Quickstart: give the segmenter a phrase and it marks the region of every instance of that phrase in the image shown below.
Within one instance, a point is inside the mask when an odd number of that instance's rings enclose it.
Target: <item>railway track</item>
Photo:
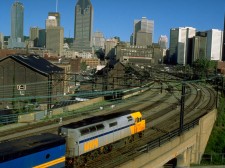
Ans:
[[[138,149],[145,147],[148,143],[156,141],[155,144],[159,146],[158,138],[166,135],[174,130],[179,128],[179,110],[177,110],[177,106],[173,108],[167,108],[167,113],[171,113],[171,115],[168,115],[168,118],[162,122],[156,123],[155,127],[149,127],[146,129],[144,138],[137,140],[131,144],[122,147],[114,151],[107,155],[101,157],[95,160],[89,162],[85,167],[100,168],[105,168],[103,167],[113,168],[142,154],[142,152]],[[184,117],[185,123],[187,123],[207,113],[207,112],[215,107],[215,91],[211,88],[201,88],[197,85],[193,85],[191,86],[196,94],[195,98],[191,97],[188,98],[193,99],[185,108],[185,112]],[[152,121],[154,116],[154,121],[161,117],[161,115],[165,113],[165,109],[161,109],[163,110],[151,116],[151,115],[147,116],[146,119],[147,124]],[[202,104],[202,97],[207,94],[209,96],[205,96],[204,98],[205,103]],[[151,106],[145,108],[145,113],[149,111]],[[196,107],[198,107],[197,109],[196,111]]]
[[[76,113],[66,117],[63,117],[63,124],[67,124],[73,122],[84,119],[85,118],[96,115],[109,113],[126,110],[128,109],[132,109],[132,107],[136,107],[140,102],[144,102],[148,99],[158,99],[155,97],[159,96],[158,92],[153,92],[149,90],[148,90],[141,95],[142,96],[138,95],[130,98],[126,100],[114,101],[107,104],[108,107],[109,107],[116,104],[116,108],[112,109],[108,108],[108,109],[105,107],[103,108],[107,110],[99,110],[99,106],[97,107],[92,107],[91,106],[89,110],[85,110],[79,113]],[[60,119],[56,118],[55,119],[51,119],[35,123],[28,124],[24,126],[9,130],[0,132],[0,142],[24,137],[45,132],[48,132],[57,133],[59,125],[60,127],[59,120]],[[168,94],[163,95],[159,98],[163,99],[167,99],[169,97]],[[153,106],[157,106],[154,104],[158,104],[158,101],[153,101],[149,103]]]
[[[120,107],[120,103],[114,102],[111,104],[116,104],[117,108],[109,110],[112,112],[121,111],[124,109],[136,109],[142,111],[145,117],[147,127],[146,129],[144,138],[139,139],[132,143],[121,147],[115,150],[108,154],[99,156],[100,157],[96,159],[87,163],[86,167],[99,167],[114,167],[119,165],[131,159],[136,157],[142,153],[139,149],[141,148],[150,142],[155,140],[159,137],[163,136],[168,133],[179,127],[179,107],[179,101],[170,93],[165,93],[159,96],[158,92],[147,91],[141,95],[130,98],[125,102],[127,103],[121,102],[124,105]],[[194,90],[195,94],[188,94],[185,99],[188,103],[185,107],[185,117],[184,123],[188,123],[194,119],[203,115],[209,110],[214,108],[215,101],[213,101],[215,96],[215,92],[210,88],[200,88],[196,85],[189,85],[190,90]],[[56,120],[49,120],[49,121],[41,123],[32,124],[25,127],[16,129],[0,135],[0,141],[12,139],[26,136],[43,132],[57,132],[59,124]],[[74,119],[70,119],[64,118],[62,123],[65,124],[76,121],[89,116],[98,115],[99,107],[91,111],[85,111],[81,114],[74,116]],[[151,113],[151,110],[158,107],[157,112]],[[198,107],[197,109],[201,110],[201,112],[196,112],[196,107]],[[203,98],[203,96],[206,102],[204,103],[201,102]],[[201,109],[208,109],[205,112]],[[101,111],[101,113],[106,113],[105,111]],[[206,91],[208,96],[204,96],[206,93]],[[166,102],[170,99],[170,103]],[[155,101],[148,101],[152,99]],[[95,114],[92,112],[96,110]],[[142,105],[139,105],[141,101]],[[164,103],[164,106],[160,105]],[[151,125],[153,121],[154,125]]]

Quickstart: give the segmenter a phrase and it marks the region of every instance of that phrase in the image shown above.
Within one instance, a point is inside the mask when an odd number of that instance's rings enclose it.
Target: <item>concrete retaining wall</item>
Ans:
[[[30,114],[26,114],[20,115],[18,117],[18,123],[22,123],[27,122],[25,123],[30,122],[36,121],[35,120],[35,114],[33,113],[28,113]]]
[[[71,105],[64,107],[64,112],[69,111],[76,110],[82,108],[86,106],[92,105],[92,104],[100,102],[104,100],[104,98],[102,97],[98,97],[100,98],[97,98],[86,101]]]
[[[46,117],[46,115],[52,116],[62,114],[62,113],[74,110],[87,106],[103,101],[105,99],[102,97],[98,97],[100,98],[97,98],[82,102],[71,105],[64,107],[50,110],[48,114],[43,111],[44,112],[34,112],[27,114],[22,114],[18,116],[18,123],[27,123],[37,121],[42,119]]]
[[[58,109],[53,109],[51,115],[58,115],[63,113],[63,111],[64,113],[63,108],[56,108]]]

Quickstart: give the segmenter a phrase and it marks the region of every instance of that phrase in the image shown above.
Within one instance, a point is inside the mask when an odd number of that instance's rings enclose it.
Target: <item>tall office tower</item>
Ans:
[[[195,36],[196,30],[195,28],[189,27],[178,27],[180,28],[176,28],[170,29],[170,44],[169,48],[170,52],[169,57],[170,55],[170,63],[185,65],[189,62],[190,62],[192,52],[191,51],[192,48],[191,43],[191,38]]]
[[[207,33],[205,32],[196,32],[196,36],[193,37],[192,52],[192,63],[196,61],[198,59],[206,59],[207,43]]]
[[[62,27],[58,26],[57,25],[57,21],[55,16],[48,16],[48,19],[46,21],[46,48],[53,51],[54,52],[59,56],[63,55],[62,54],[64,41],[64,29]]]
[[[167,49],[168,39],[166,35],[161,35],[158,42],[161,49]]]
[[[208,60],[217,60],[221,61],[222,59],[222,55],[223,39],[223,32],[222,30],[212,29],[207,31],[207,51],[206,55]]]
[[[137,46],[143,46],[152,45],[153,40],[154,28],[154,22],[153,20],[149,20],[145,17],[141,17],[143,18],[140,20],[135,20],[134,22],[134,26],[133,41],[134,39],[133,44]]]
[[[78,0],[78,1],[75,7],[75,19],[74,38],[74,49],[77,51],[85,51],[90,52],[92,49],[92,40],[93,22],[93,8],[91,3],[90,0]]]
[[[100,48],[104,49],[105,40],[104,36],[102,32],[94,32],[93,39],[93,45],[94,49],[100,49]]]
[[[0,49],[3,49],[4,45],[4,36],[1,32],[0,34]]]
[[[50,12],[49,11],[48,16],[54,16],[55,17],[57,22],[57,26],[60,26],[60,13],[58,12]]]
[[[34,42],[34,47],[38,47],[39,46],[38,41],[39,43],[39,28],[37,27],[31,27],[30,30],[30,35],[29,33],[30,37],[30,40]]]
[[[9,40],[9,48],[20,47],[24,47],[22,43],[20,43],[24,41],[23,29],[24,21],[24,8],[23,4],[17,1],[12,5],[11,12],[11,36]]]
[[[24,39],[23,31],[24,19],[24,9],[23,4],[17,1],[13,4],[13,5],[11,9],[11,38],[16,38],[16,39],[20,38],[22,42]]]
[[[224,23],[223,36],[223,50],[222,61],[225,61],[225,15],[224,18]]]

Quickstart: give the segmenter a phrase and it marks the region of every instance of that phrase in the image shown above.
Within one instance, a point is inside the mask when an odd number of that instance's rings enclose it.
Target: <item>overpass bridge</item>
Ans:
[[[190,129],[190,125],[185,128],[190,130],[184,131],[180,136],[175,136],[176,132],[172,133],[167,137],[162,137],[156,141],[148,144],[140,149],[140,155],[133,159],[116,167],[117,168],[163,168],[166,163],[173,159],[177,159],[177,164],[176,168],[189,168],[191,164],[196,164],[200,163],[203,154],[215,122],[217,115],[217,110],[215,109],[203,116],[197,120],[192,122],[194,128]],[[168,142],[167,140],[169,136],[170,140]]]

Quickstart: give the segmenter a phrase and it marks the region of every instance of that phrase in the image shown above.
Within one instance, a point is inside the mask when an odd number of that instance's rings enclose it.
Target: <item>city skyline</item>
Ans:
[[[120,37],[124,41],[129,41],[131,35],[133,31],[134,20],[141,19],[142,17],[146,17],[150,20],[154,20],[154,42],[158,42],[160,35],[166,35],[169,39],[170,30],[171,28],[184,27],[193,27],[200,31],[206,31],[210,29],[216,29],[223,30],[224,12],[225,0],[207,1],[197,1],[191,0],[187,2],[176,0],[172,2],[165,0],[158,2],[147,0],[119,0],[90,0],[94,9],[94,32],[98,31],[103,32],[104,36],[108,38],[116,36]],[[24,9],[24,35],[28,36],[30,27],[36,27],[45,28],[45,20],[47,17],[49,12],[56,12],[56,7],[61,17],[61,25],[65,31],[65,37],[74,37],[74,17],[75,7],[77,0],[64,1],[58,0],[58,8],[56,5],[56,0],[38,0],[40,1],[34,0],[31,1],[27,0],[19,0],[19,2],[23,3]],[[1,24],[0,28],[0,32],[6,36],[10,36],[10,21],[11,23],[10,14],[10,9],[15,0],[7,0],[0,7],[1,12],[0,17]]]

